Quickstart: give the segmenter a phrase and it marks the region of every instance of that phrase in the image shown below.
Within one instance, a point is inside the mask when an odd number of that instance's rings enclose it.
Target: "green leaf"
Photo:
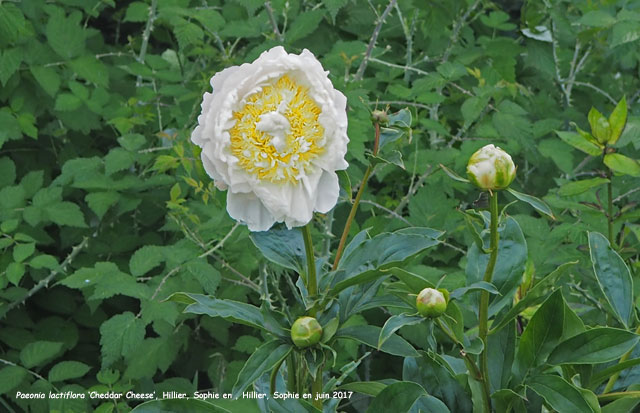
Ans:
[[[0,82],[4,87],[7,82],[11,77],[18,69],[23,59],[23,48],[12,48],[10,49],[6,49],[2,54],[0,60]]]
[[[85,33],[79,24],[82,18],[82,14],[78,12],[73,12],[69,17],[65,17],[64,12],[60,9],[56,9],[56,12],[48,19],[45,32],[49,44],[54,51],[64,59],[70,59],[83,53],[85,44]]]
[[[341,275],[336,277],[330,294],[335,294],[350,286],[370,281],[380,276],[379,272],[398,265],[407,259],[429,248],[439,244],[438,238],[444,233],[430,228],[412,227],[403,229],[390,233],[382,233],[371,239],[367,239],[352,248],[346,248],[338,267]]]
[[[471,182],[467,179],[462,177],[453,171],[441,164],[439,164],[439,165],[444,172],[451,178],[455,180],[461,182],[468,183]]]
[[[10,158],[6,157],[2,157],[0,160],[0,188],[13,184],[16,178],[16,169],[15,164]]]
[[[319,9],[307,11],[300,14],[293,22],[286,32],[286,39],[290,44],[309,35],[315,31],[319,25],[324,15],[324,11]]]
[[[538,198],[527,194],[521,193],[511,188],[507,188],[507,191],[519,200],[527,203],[535,209],[542,214],[546,215],[555,221],[555,217],[551,209],[545,202]]]
[[[380,331],[380,335],[378,341],[378,349],[399,329],[405,326],[417,324],[423,321],[425,317],[406,314],[399,314],[391,317],[387,320]]]
[[[16,140],[21,138],[22,134],[20,125],[17,119],[7,110],[0,110],[0,147],[2,147],[3,143],[9,140]]]
[[[288,337],[289,335],[282,326],[277,326],[267,323],[260,309],[252,305],[236,301],[218,299],[199,294],[181,293],[175,293],[166,300],[184,303],[188,304],[184,311],[185,313],[198,314],[206,314],[213,317],[221,317],[230,321],[273,333],[281,337]]]
[[[428,396],[427,392],[419,384],[411,382],[397,382],[388,386],[377,395],[371,402],[367,410],[368,413],[389,412],[408,412],[417,400],[424,396]]]
[[[584,14],[578,21],[578,23],[586,26],[595,27],[599,27],[603,28],[611,26],[616,22],[616,18],[612,16],[604,10],[593,10]]]
[[[458,299],[460,298],[469,291],[474,291],[483,290],[488,292],[492,294],[500,295],[500,293],[496,287],[492,284],[485,281],[479,281],[467,286],[458,288],[450,293],[450,299]]]
[[[13,250],[13,258],[15,262],[20,263],[33,254],[35,250],[35,243],[31,242],[32,243],[16,244]]]
[[[57,364],[50,369],[48,376],[48,381],[53,382],[66,381],[70,379],[74,379],[82,377],[92,368],[90,366],[84,363],[76,361],[62,361]]]
[[[415,274],[398,267],[393,267],[385,271],[389,272],[397,277],[412,291],[416,293],[420,292],[423,288],[435,288],[435,285],[423,277],[417,274]]]
[[[159,246],[147,245],[138,249],[131,257],[129,264],[129,268],[132,275],[137,277],[145,274],[163,262],[164,258],[163,254],[164,248]]]
[[[627,97],[623,96],[614,109],[609,118],[609,122],[611,127],[611,135],[608,144],[613,145],[617,142],[621,135],[625,127],[627,119],[627,107],[626,98]]]
[[[479,117],[482,112],[486,107],[488,103],[489,97],[479,97],[475,96],[467,99],[462,105],[461,110],[463,117],[465,125],[470,125]]]
[[[544,363],[550,353],[556,346],[562,336],[563,330],[563,324],[556,321],[563,318],[565,305],[561,290],[556,290],[542,305],[535,313],[522,334],[518,348],[515,363],[515,371],[520,383],[523,380],[529,370]]]
[[[158,400],[151,400],[138,405],[130,413],[157,413],[178,412],[201,413],[231,413],[231,411],[202,400],[194,399],[162,399]]]
[[[145,334],[145,323],[129,311],[115,315],[100,325],[100,331],[101,337],[100,341],[102,358],[102,367],[106,368],[112,365],[121,356],[128,357],[142,344]]]
[[[429,394],[443,401],[450,410],[455,413],[460,412],[472,412],[472,401],[468,393],[463,386],[456,378],[456,374],[452,369],[447,360],[439,355],[431,353],[422,353],[422,356],[417,358],[405,358],[402,370],[402,379],[406,382],[412,382],[417,383],[423,387]]]
[[[620,21],[616,23],[613,27],[610,40],[610,48],[612,48],[628,43],[634,42],[640,39],[640,23],[637,21],[631,21]]]
[[[45,207],[46,214],[50,220],[58,225],[82,228],[86,228],[87,226],[85,222],[84,217],[78,205],[71,202],[59,202]]]
[[[608,142],[610,138],[611,134],[611,127],[607,118],[602,115],[595,107],[592,107],[588,114],[588,119],[591,129],[592,134],[600,144],[604,144]]]
[[[0,369],[0,395],[7,393],[21,384],[24,379],[28,377],[28,373],[27,370],[19,366],[8,366]]]
[[[258,249],[261,251],[265,258],[277,264],[300,273],[306,274],[306,256],[303,239],[301,231],[297,230],[272,229],[268,231],[254,232],[250,233],[250,238]]]
[[[558,189],[558,195],[563,196],[574,196],[585,192],[589,190],[610,182],[609,179],[597,177],[597,178],[586,179],[577,181],[570,182],[563,185]]]
[[[99,219],[102,219],[109,208],[116,204],[120,198],[119,192],[111,191],[104,191],[100,192],[94,192],[90,193],[85,196],[85,200],[92,211],[96,214]]]
[[[498,256],[493,275],[492,283],[499,291],[501,295],[493,295],[490,299],[489,316],[496,314],[505,306],[511,304],[513,297],[520,283],[527,259],[527,244],[519,224],[511,217],[507,217],[498,229],[500,240],[498,247]],[[482,280],[489,260],[489,254],[483,253],[474,242],[469,249],[465,271],[466,275],[466,284],[470,285]],[[490,232],[486,229],[482,231],[483,245],[488,249]]]
[[[16,262],[12,262],[7,266],[6,271],[6,276],[9,282],[17,286],[22,278],[25,272],[25,268],[24,264]]]
[[[232,393],[234,398],[239,397],[244,390],[256,380],[265,373],[271,370],[285,358],[286,358],[293,349],[292,345],[278,340],[272,340],[262,345],[252,354],[244,365],[238,376],[237,380],[233,387]]]
[[[56,70],[50,67],[38,66],[30,66],[31,73],[36,80],[48,95],[55,96],[60,86],[61,80]]]
[[[146,22],[149,17],[149,5],[143,2],[135,1],[128,5],[125,15],[124,22]]]
[[[381,331],[381,328],[369,325],[358,325],[339,329],[336,333],[335,338],[344,338],[351,339],[376,349],[378,348],[378,343]],[[420,355],[408,342],[399,336],[394,334],[385,341],[379,350],[386,353],[402,357],[416,357]]]
[[[384,383],[371,381],[367,381],[365,382],[351,382],[338,387],[339,390],[343,390],[352,391],[375,397],[383,390],[389,385]]]
[[[186,263],[185,267],[188,273],[194,277],[202,287],[207,294],[214,295],[221,280],[221,276],[220,272],[206,261],[206,258],[196,258]]]
[[[54,107],[54,110],[59,111],[73,111],[77,109],[82,105],[82,101],[78,97],[73,94],[67,93],[62,93],[57,96]]]
[[[348,0],[322,0],[322,2],[329,12],[331,16],[332,20],[332,23],[335,24],[335,19],[339,10],[343,7],[348,3]]]
[[[588,140],[580,134],[572,132],[555,131],[558,136],[566,143],[576,148],[589,155],[594,156],[598,156],[602,155],[602,147]]]
[[[597,327],[574,336],[560,343],[553,351],[550,355],[547,361],[551,364],[595,364],[608,362],[618,359],[640,341],[640,336],[631,332],[624,330],[606,327]]]
[[[604,162],[611,170],[617,174],[630,175],[636,177],[640,177],[640,163],[635,160],[618,153],[613,153],[604,155]]]
[[[595,232],[588,232],[590,255],[595,275],[599,285],[607,301],[611,306],[616,316],[626,328],[631,325],[634,316],[633,305],[633,283],[629,269],[624,261],[616,251],[612,249],[606,237],[599,233]]]
[[[530,388],[536,393],[542,397],[551,408],[559,412],[579,412],[583,413],[592,412],[597,412],[585,398],[583,393],[587,390],[577,388],[559,376],[551,375],[538,375],[530,378],[527,383]]]
[[[20,352],[20,359],[23,366],[28,369],[36,367],[41,367],[45,365],[47,361],[53,358],[63,350],[64,346],[64,342],[42,341],[37,341],[27,344]]]
[[[81,78],[93,83],[98,86],[105,88],[109,87],[108,67],[94,56],[82,56],[70,62],[71,69]]]

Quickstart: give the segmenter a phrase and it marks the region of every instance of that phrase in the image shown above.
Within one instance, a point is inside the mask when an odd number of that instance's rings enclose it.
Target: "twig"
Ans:
[[[410,106],[425,109],[429,109],[429,106],[427,105],[422,104],[414,102],[406,101],[378,101],[374,102],[369,102],[369,105],[386,104],[390,105],[403,106]]]
[[[373,201],[367,200],[361,200],[360,202],[363,204],[368,204],[373,206],[379,209],[400,220],[404,223],[411,226],[412,225],[407,219],[403,217],[399,214],[394,211],[383,206]]]
[[[144,63],[149,41],[151,33],[153,29],[153,25],[156,15],[157,0],[151,0],[151,4],[149,8],[148,20],[147,20],[145,28],[143,32],[141,46],[139,54],[137,58],[138,62]],[[136,83],[136,87],[140,87],[141,83],[141,76],[138,76]]]
[[[62,263],[45,278],[41,280],[34,286],[30,289],[24,297],[9,304],[8,305],[0,316],[1,320],[10,311],[17,306],[24,303],[28,299],[34,295],[40,290],[45,287],[61,272],[65,272],[68,265],[70,264],[80,251],[86,247],[88,243],[88,238],[84,237],[82,241],[77,245],[73,247],[70,253]],[[2,311],[1,307],[0,311]]]
[[[637,187],[613,199],[614,204],[615,203],[632,194],[636,192],[640,191],[640,187]]]
[[[597,91],[598,92],[608,99],[613,105],[617,105],[617,101],[611,97],[608,93],[594,85],[584,82],[574,81],[573,84],[579,86],[587,87]]]
[[[220,257],[214,254],[213,253],[212,257],[220,262],[223,268],[229,269],[233,274],[237,276],[245,282],[246,286],[254,290],[258,293],[262,292],[259,286],[249,278],[230,265],[230,264]]]
[[[50,384],[56,392],[59,392],[58,388],[42,376],[39,374],[33,371],[8,360],[2,359],[0,359],[0,363],[16,367],[20,367],[24,369],[29,373],[40,380],[41,380]]]
[[[427,170],[420,177],[413,188],[405,195],[397,206],[394,210],[395,213],[402,211],[409,201],[410,197],[414,195],[422,185],[427,178],[435,171],[432,165],[428,165]]]
[[[385,19],[389,14],[391,10],[395,5],[397,0],[391,0],[386,8],[383,13],[378,20],[377,24],[371,37],[364,56],[363,60],[360,65],[355,75],[354,81],[358,81],[362,80],[365,70],[380,32]]]
[[[267,12],[270,21],[273,28],[273,31],[279,41],[282,42],[283,40],[283,36],[279,29],[274,15],[272,6],[270,1],[265,1],[265,8]]]
[[[210,255],[217,250],[223,246],[225,242],[232,234],[235,230],[240,225],[237,221],[229,232],[213,247],[200,255],[198,258],[202,258]]]
[[[458,40],[459,33],[462,28],[471,14],[480,3],[481,0],[476,0],[466,11],[460,19],[455,23],[450,41],[442,57],[442,63],[447,62],[450,56],[452,50]]]

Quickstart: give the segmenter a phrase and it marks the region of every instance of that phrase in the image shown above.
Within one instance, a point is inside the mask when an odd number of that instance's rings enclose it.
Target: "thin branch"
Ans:
[[[476,0],[476,2],[471,5],[462,16],[454,25],[453,32],[446,50],[443,54],[442,63],[447,62],[454,46],[457,43],[460,31],[464,25],[467,21],[471,14],[479,4],[480,4],[481,0]]]
[[[587,87],[592,89],[596,91],[608,99],[613,105],[617,105],[617,101],[611,97],[608,93],[594,85],[584,82],[574,81],[573,84],[579,86]]]
[[[628,196],[636,192],[640,191],[640,187],[637,187],[633,189],[613,199],[613,201],[614,203],[619,201]]]
[[[87,246],[88,242],[88,238],[84,237],[82,241],[77,245],[73,247],[70,253],[60,265],[59,267],[54,270],[45,278],[41,280],[29,290],[24,297],[9,304],[8,305],[0,316],[0,320],[10,311],[17,306],[24,303],[28,299],[34,295],[40,290],[48,285],[60,272],[64,273],[68,265],[70,265],[79,252]]]
[[[240,278],[244,282],[246,286],[254,290],[259,293],[262,292],[259,286],[249,278],[233,267],[230,264],[220,257],[214,254],[213,253],[212,257],[219,261],[223,268],[229,269],[232,273]]]
[[[383,13],[378,20],[377,24],[371,37],[364,56],[363,60],[360,65],[356,73],[354,80],[358,81],[362,80],[365,70],[372,53],[374,47],[380,32],[385,19],[389,14],[391,10],[396,4],[397,0],[391,0],[386,8]]]
[[[270,1],[266,1],[264,5],[268,15],[271,24],[273,28],[273,31],[279,41],[281,42],[284,40],[283,36],[278,27]]]
[[[2,359],[0,359],[0,363],[2,363],[11,366],[17,367],[21,367],[22,368],[35,377],[45,382],[49,383],[56,392],[59,392],[58,388],[41,375],[33,371],[8,360]]]
[[[371,62],[382,64],[387,66],[396,68],[401,69],[405,71],[412,71],[422,75],[427,75],[430,73],[429,72],[407,65],[401,65],[388,62],[373,57],[369,57],[368,60]]]
[[[412,226],[412,224],[405,218],[396,212],[381,205],[373,201],[367,200],[361,200],[360,202],[363,204],[368,204],[373,206],[387,213],[391,216],[400,220],[404,223],[410,226]]]
[[[394,210],[395,213],[402,211],[409,201],[412,196],[421,188],[424,182],[434,171],[433,165],[428,165],[427,170],[420,177],[413,188],[405,195],[397,206]]]
[[[377,101],[375,102],[369,102],[369,105],[386,104],[390,105],[403,106],[410,106],[425,109],[429,109],[429,106],[422,104],[414,102],[406,101]]]
[[[156,16],[157,0],[151,0],[151,4],[149,8],[148,20],[147,20],[145,28],[143,32],[141,46],[139,54],[137,58],[138,62],[144,63],[149,41],[151,33],[153,29],[153,24],[155,20]],[[141,76],[138,76],[136,83],[136,87],[140,87],[141,81]]]
[[[232,234],[235,230],[240,225],[237,221],[229,232],[213,247],[200,255],[198,258],[202,258],[210,255],[216,251],[223,246],[225,242]]]

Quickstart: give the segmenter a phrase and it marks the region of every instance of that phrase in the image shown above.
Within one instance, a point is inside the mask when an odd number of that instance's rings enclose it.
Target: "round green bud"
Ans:
[[[444,293],[436,289],[430,288],[425,288],[417,295],[416,304],[419,314],[424,317],[433,318],[439,317],[441,315],[446,311],[447,305],[447,300]]]
[[[469,160],[467,167],[467,173],[471,182],[478,187],[485,190],[497,190],[506,189],[514,179],[516,174],[516,168],[510,155],[499,147],[490,144],[483,147],[474,153]]]
[[[374,110],[371,114],[371,118],[372,122],[382,124],[380,125],[386,126],[390,120],[386,111],[378,110]]]
[[[322,328],[316,319],[308,316],[304,316],[297,319],[293,324],[291,328],[291,338],[294,344],[299,348],[305,348],[317,344],[320,340],[322,336]]]

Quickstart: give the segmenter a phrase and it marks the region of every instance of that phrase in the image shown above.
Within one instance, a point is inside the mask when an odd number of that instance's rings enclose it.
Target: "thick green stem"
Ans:
[[[488,365],[488,348],[487,344],[488,326],[488,314],[489,300],[490,296],[488,291],[481,291],[479,310],[479,338],[482,340],[484,347],[480,357],[480,369],[482,377],[483,390],[483,400],[486,413],[491,412],[490,389],[490,385]],[[498,228],[498,191],[490,192],[490,211],[491,215],[490,230],[490,257],[485,272],[483,281],[491,283],[498,253],[498,243],[499,239]]]
[[[608,210],[607,214],[608,230],[608,236],[611,247],[615,249],[616,247],[614,234],[613,229],[613,204],[611,174],[612,176],[610,169],[608,172],[609,183],[607,184],[608,200]]]
[[[332,269],[332,271],[336,271],[344,249],[346,245],[346,241],[350,230],[351,224],[354,219],[362,196],[368,180],[373,170],[373,166],[370,164],[367,168],[364,175],[357,194],[344,227],[343,231],[335,257]],[[378,122],[374,123],[375,129],[375,137],[374,142],[373,155],[376,157],[379,149],[380,127]]]
[[[611,391],[621,372],[622,371],[617,371],[619,372],[614,373],[609,379],[603,391],[603,394],[609,393]],[[634,349],[633,347],[630,349],[620,358],[619,363],[622,363],[626,361],[631,355]],[[635,331],[636,334],[640,334],[640,327],[639,325]]]
[[[313,406],[322,411],[323,399],[319,397],[322,393],[323,382],[322,377],[323,365],[318,370],[315,381],[314,379],[312,383]]]
[[[295,393],[297,389],[296,376],[295,357],[295,353],[291,352],[288,357],[287,362],[287,371],[288,375],[287,386],[287,390],[292,393]]]
[[[313,242],[310,229],[311,223],[310,223],[301,228],[304,241],[307,265],[307,270],[306,285],[308,294],[310,299],[313,300],[317,297],[317,287],[316,270],[313,246]],[[316,317],[316,309],[314,305],[309,312],[309,316]]]

